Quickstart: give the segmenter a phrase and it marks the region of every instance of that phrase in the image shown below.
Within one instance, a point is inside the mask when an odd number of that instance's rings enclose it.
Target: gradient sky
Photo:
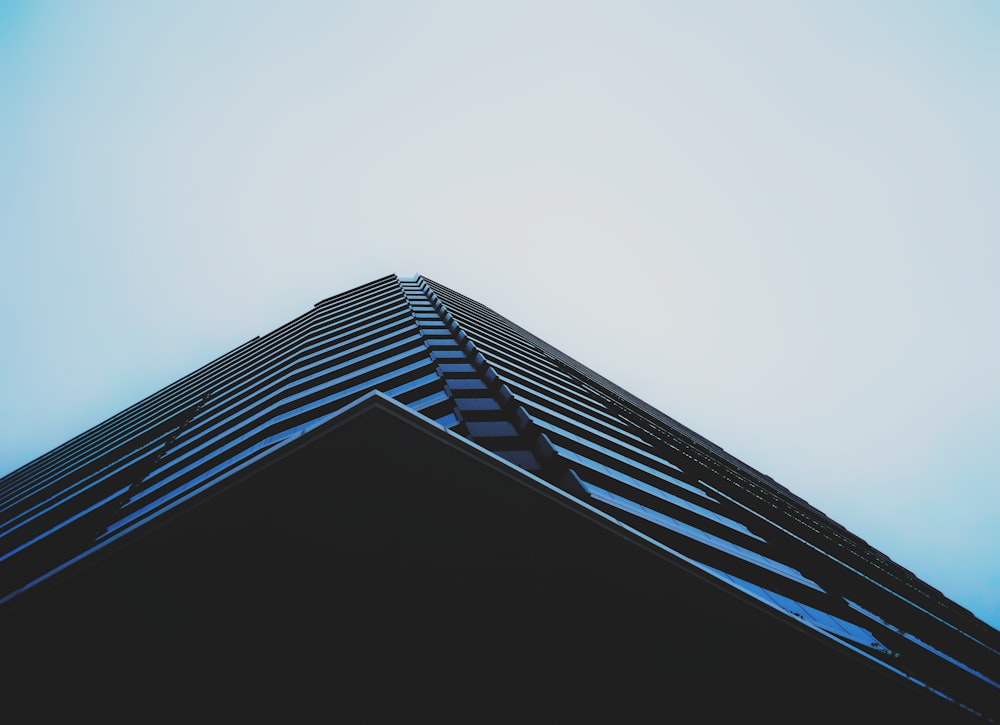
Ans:
[[[352,2],[0,2],[0,473],[8,472],[256,335],[266,333],[330,295],[390,273],[423,274],[480,300],[778,480],[995,627],[1000,627],[1000,285],[1000,5],[994,2]]]

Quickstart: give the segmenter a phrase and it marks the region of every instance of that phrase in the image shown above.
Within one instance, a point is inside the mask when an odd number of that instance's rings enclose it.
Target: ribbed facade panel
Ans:
[[[311,429],[374,390],[383,393],[529,475],[554,486],[685,569],[853,651],[879,667],[933,691],[974,713],[994,708],[1000,688],[1000,639],[995,631],[777,483],[483,305],[429,279],[388,276],[318,303],[312,310],[267,335],[256,338],[0,480],[0,603],[6,602],[158,520],[194,505],[220,482],[262,460],[288,440]]]

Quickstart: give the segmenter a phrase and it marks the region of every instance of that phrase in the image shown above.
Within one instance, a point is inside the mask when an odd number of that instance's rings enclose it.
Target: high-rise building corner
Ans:
[[[0,479],[0,643],[5,709],[42,719],[70,712],[114,721],[261,717],[299,721],[721,722],[739,718],[778,722],[993,722],[1000,717],[1000,633],[777,482],[487,307],[426,277],[387,276],[330,298],[283,326],[248,342]]]

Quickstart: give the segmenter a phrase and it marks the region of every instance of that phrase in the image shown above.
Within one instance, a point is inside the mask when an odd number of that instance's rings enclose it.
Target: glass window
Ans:
[[[415,401],[409,404],[409,407],[414,410],[422,410],[438,403],[442,403],[448,399],[448,394],[442,390],[441,391]]]
[[[496,454],[523,469],[528,470],[540,470],[541,466],[531,451],[523,450],[505,450],[503,451],[497,451]]]
[[[475,373],[476,371],[472,365],[467,363],[446,363],[439,366],[442,373],[446,374],[467,373]]]
[[[475,398],[460,398],[456,399],[459,408],[463,410],[500,410],[501,406],[495,399],[487,397],[477,397]]]
[[[473,390],[478,391],[487,389],[486,383],[479,379],[470,378],[466,379],[448,379],[447,384],[453,391],[462,391]]]
[[[457,425],[459,422],[457,418],[453,413],[450,413],[435,421],[446,428],[451,428]]]
[[[678,486],[692,491],[705,498],[713,499],[705,493],[693,486],[665,473],[644,464],[635,458],[631,458],[599,445],[594,441],[586,439],[540,418],[534,418],[534,422],[539,426],[555,434],[584,445],[592,452],[600,454],[621,462],[631,467],[671,482]],[[644,453],[644,459],[654,461],[678,470],[676,466],[667,461]],[[621,441],[608,441],[641,454],[643,452]]]
[[[559,454],[598,472],[608,476],[677,506],[724,525],[729,528],[761,541],[766,541],[754,534],[743,524],[675,495],[627,475],[613,468],[604,465],[561,447],[553,444]]]
[[[818,590],[823,591],[816,583],[802,575],[798,570],[722,538],[670,517],[594,485],[582,482],[586,490],[592,497],[665,528],[672,530],[694,540],[699,541],[751,563]]]
[[[432,356],[436,359],[465,359],[465,353],[460,350],[436,349],[432,351]]]
[[[485,421],[481,422],[467,422],[466,424],[470,434],[474,437],[507,437],[516,436],[517,432],[513,425],[506,421]]]

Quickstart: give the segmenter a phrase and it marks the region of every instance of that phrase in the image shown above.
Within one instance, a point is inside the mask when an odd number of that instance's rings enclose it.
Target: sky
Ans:
[[[238,345],[303,313],[321,299],[391,273],[427,276],[484,303],[782,483],[987,622],[1000,628],[1000,284],[1000,5],[986,0],[938,2],[586,2],[187,2],[63,2],[0,0],[0,473],[9,472]]]

